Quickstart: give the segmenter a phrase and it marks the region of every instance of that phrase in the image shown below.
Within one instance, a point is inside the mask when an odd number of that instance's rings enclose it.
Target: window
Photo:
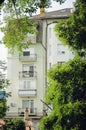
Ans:
[[[19,89],[22,90],[31,90],[29,89],[33,90],[31,89],[35,90],[36,88],[36,80],[21,80],[19,83]]]
[[[61,43],[58,43],[57,46],[57,54],[65,54],[66,53],[65,48]]]
[[[30,56],[30,51],[24,51],[23,54],[23,56]]]
[[[59,61],[61,62],[56,62],[59,64],[61,64],[59,65],[66,63],[63,61]]]
[[[49,45],[49,56],[51,56],[51,45]]]
[[[58,51],[57,54],[65,54],[65,51]]]
[[[35,69],[34,65],[24,64],[23,64],[22,68],[24,76],[24,77],[28,76],[26,77],[30,76],[28,77],[34,77],[34,67]]]
[[[30,113],[34,113],[34,100],[22,100],[22,107],[23,109],[28,108],[30,111]]]
[[[34,54],[34,48],[29,48],[24,50],[23,51],[23,56],[29,56],[33,54]]]
[[[22,66],[22,70],[25,71],[34,71],[34,65],[27,64],[23,64]]]
[[[50,62],[49,65],[49,69],[50,69],[52,64]]]
[[[51,38],[51,28],[49,28],[49,32],[48,35],[49,33],[49,38]]]
[[[32,77],[34,76],[34,66],[30,66],[29,71],[29,76]]]
[[[74,52],[71,53],[74,55]]]
[[[23,84],[23,88],[26,89],[30,89],[30,81],[24,81]]]
[[[65,51],[60,52],[63,54],[65,54]]]

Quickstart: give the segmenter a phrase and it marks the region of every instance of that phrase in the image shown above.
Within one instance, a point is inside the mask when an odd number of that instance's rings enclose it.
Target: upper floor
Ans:
[[[19,55],[19,60],[25,62],[26,61],[30,61],[28,62],[33,61],[37,61],[37,55],[34,51],[34,48],[31,48],[27,50],[24,50],[22,54]]]

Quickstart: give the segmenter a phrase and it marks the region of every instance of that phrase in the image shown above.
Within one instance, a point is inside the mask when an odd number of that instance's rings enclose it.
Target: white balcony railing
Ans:
[[[36,77],[37,74],[36,71],[21,71],[23,72],[19,72],[19,77],[22,78],[27,78]]]
[[[19,89],[18,94],[20,95],[18,96],[25,97],[35,97],[37,94],[37,90],[35,89]]]
[[[37,108],[29,108],[29,111],[28,116],[31,115],[37,115]],[[25,109],[23,108],[18,108],[18,112],[19,116],[24,116],[24,113]]]
[[[37,59],[37,55],[35,54],[31,54],[27,56],[20,55],[19,58],[20,61],[36,61]]]

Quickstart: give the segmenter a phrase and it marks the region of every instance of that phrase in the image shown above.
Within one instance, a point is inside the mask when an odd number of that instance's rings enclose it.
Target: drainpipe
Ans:
[[[47,36],[48,29],[47,31],[48,27],[48,24],[46,19],[46,35],[45,46],[46,50],[45,55],[45,73],[47,74],[47,38],[48,34]],[[47,81],[47,76],[46,74],[45,76],[45,93],[46,93]]]
[[[47,72],[47,35],[48,29],[48,25],[55,23],[57,23],[57,21],[54,21],[50,23],[47,22],[47,18],[46,21],[46,25],[45,29],[46,27],[45,32],[45,44],[42,43],[42,47],[44,48],[45,52],[45,87],[44,94],[46,94],[47,80],[47,74],[46,76]],[[42,7],[40,7],[40,18],[42,18],[44,17],[44,8]],[[42,20],[43,20],[44,19],[42,19]]]
[[[47,36],[48,30],[48,26],[54,23],[57,23],[57,21],[54,21],[50,23],[49,24],[46,18],[46,22],[45,25],[46,23],[45,30],[45,44],[42,43],[42,47],[44,48],[45,52],[45,74],[47,74],[47,40],[48,34]],[[45,75],[45,88],[48,86],[47,85],[47,75]],[[43,15],[39,14],[42,16],[41,19],[43,17],[44,13]],[[45,94],[46,92],[46,88],[45,90]],[[42,19],[42,20],[43,20],[44,19]]]
[[[45,46],[46,50],[45,48],[46,53],[46,57],[45,55],[46,59],[45,63],[46,61],[45,65],[46,69],[45,67],[46,74],[47,72],[47,44],[48,32],[48,26],[54,23],[57,23],[57,21],[54,21],[50,23],[47,22],[47,19],[46,21],[46,37],[44,38],[46,38],[45,42]],[[47,78],[46,76],[46,80],[45,83],[46,81],[45,85],[47,86]]]
[[[50,23],[47,22],[47,20],[46,20],[46,34],[45,34],[46,36],[45,36],[45,74],[47,74],[47,38],[48,38],[48,26],[54,23],[57,23],[57,21],[54,21]],[[45,75],[45,95],[47,93],[46,88],[47,88],[47,75]],[[44,108],[46,110],[46,107]],[[46,105],[45,105],[46,106]]]

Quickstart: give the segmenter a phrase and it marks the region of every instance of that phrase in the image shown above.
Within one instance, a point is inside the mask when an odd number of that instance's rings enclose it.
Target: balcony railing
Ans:
[[[35,108],[29,108],[29,111],[28,116],[31,115],[37,115],[37,109]],[[22,108],[18,108],[18,112],[19,116],[24,116],[24,111],[26,110]]]
[[[20,95],[18,96],[25,97],[35,97],[37,94],[37,89],[19,89],[18,94]]]
[[[37,75],[35,71],[21,71],[23,72],[19,72],[19,77],[22,78],[27,78],[36,77],[36,75]]]
[[[20,55],[19,58],[20,61],[37,61],[37,55],[35,54],[31,54],[27,56]]]

